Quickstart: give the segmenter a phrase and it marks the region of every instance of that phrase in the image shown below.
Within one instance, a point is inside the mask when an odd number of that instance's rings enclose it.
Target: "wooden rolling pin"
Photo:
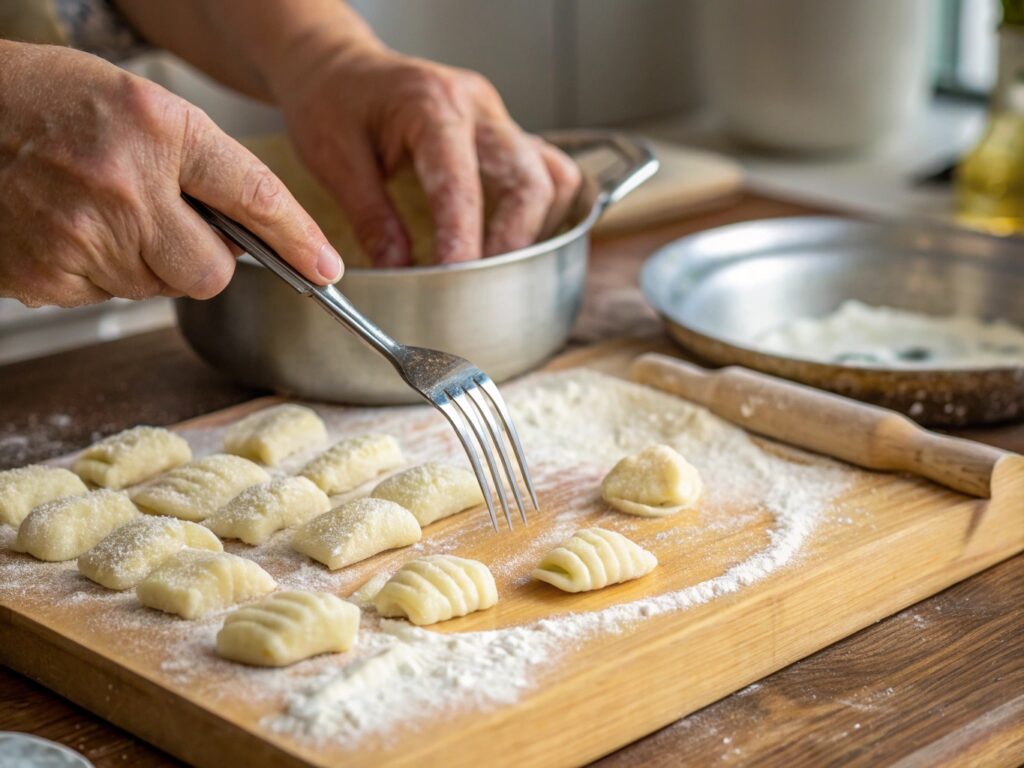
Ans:
[[[717,415],[749,431],[870,469],[908,472],[973,496],[991,498],[995,466],[1003,459],[1022,460],[1018,455],[987,445],[930,432],[893,411],[736,366],[710,371],[668,356],[651,353],[640,356],[630,368],[633,380],[671,393],[704,406]]]

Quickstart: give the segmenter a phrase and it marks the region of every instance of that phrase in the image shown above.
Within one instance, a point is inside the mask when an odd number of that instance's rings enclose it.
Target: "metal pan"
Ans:
[[[932,314],[967,313],[983,319],[1001,319],[1024,326],[1024,242],[920,223],[870,223],[830,217],[795,217],[735,224],[683,238],[659,250],[646,263],[640,279],[643,292],[679,343],[713,365],[738,364],[895,409],[926,425],[945,427],[990,423],[1024,417],[1024,367],[952,369],[860,367],[782,356],[755,349],[752,339],[795,318],[825,316],[848,299]]]
[[[575,157],[584,170],[584,184],[567,232],[524,249],[476,262],[395,270],[357,268],[346,272],[339,289],[384,331],[404,343],[444,350],[471,360],[498,382],[535,367],[563,345],[580,310],[589,250],[589,232],[603,211],[653,175],[658,165],[646,144],[626,136],[604,132],[575,131],[550,134],[546,137]],[[395,374],[390,365],[343,330],[314,303],[303,298],[253,260],[243,256],[228,289],[207,302],[180,298],[175,305],[180,326],[191,346],[210,363],[243,383],[315,399],[360,404],[394,404],[418,402],[417,396]]]

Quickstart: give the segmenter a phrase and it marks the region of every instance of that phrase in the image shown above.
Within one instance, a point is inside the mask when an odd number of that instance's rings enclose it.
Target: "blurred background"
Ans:
[[[676,0],[424,0],[353,0],[352,4],[394,49],[481,71],[497,85],[513,115],[529,130],[582,126],[618,126],[655,140],[658,151],[679,158],[672,166],[684,177],[698,173],[775,195],[870,216],[926,217],[951,220],[955,212],[951,169],[978,141],[985,129],[989,99],[997,80],[1000,0]],[[0,299],[0,364],[173,323],[169,301],[117,302],[73,310],[27,310],[15,301]],[[233,136],[246,137],[282,130],[277,111],[225,90],[167,54],[152,52],[124,64],[197,103]]]

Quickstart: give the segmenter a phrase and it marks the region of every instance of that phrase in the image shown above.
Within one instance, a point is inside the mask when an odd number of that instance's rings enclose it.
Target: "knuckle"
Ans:
[[[218,259],[211,263],[204,274],[185,291],[191,297],[197,299],[209,299],[218,294],[227,287],[233,274],[234,268],[233,262]]]
[[[280,220],[286,200],[285,190],[282,184],[267,166],[259,164],[246,174],[243,180],[240,200],[244,211],[257,226],[272,226]]]
[[[122,103],[125,113],[145,128],[161,132],[167,128],[169,118],[179,107],[180,99],[151,81],[125,73],[122,77],[121,87]]]

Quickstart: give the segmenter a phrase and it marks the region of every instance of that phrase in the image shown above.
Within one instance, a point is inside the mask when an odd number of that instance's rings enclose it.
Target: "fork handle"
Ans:
[[[341,324],[389,360],[396,369],[400,369],[401,346],[359,311],[334,285],[320,286],[308,280],[283,259],[279,254],[257,235],[241,224],[186,193],[182,193],[182,197],[208,224],[267,268],[300,294],[310,297],[324,308]]]

